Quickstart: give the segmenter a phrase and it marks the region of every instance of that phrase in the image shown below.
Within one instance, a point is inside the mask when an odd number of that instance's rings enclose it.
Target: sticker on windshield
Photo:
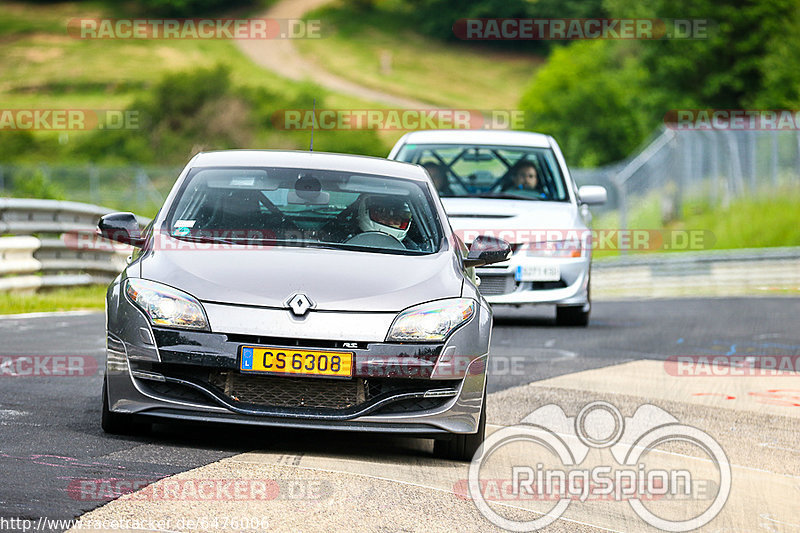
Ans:
[[[195,224],[195,220],[178,220],[174,223],[174,227],[179,228],[192,228]]]
[[[173,236],[185,236],[190,234],[190,228],[185,226],[183,227],[179,227],[174,229],[172,233]]]

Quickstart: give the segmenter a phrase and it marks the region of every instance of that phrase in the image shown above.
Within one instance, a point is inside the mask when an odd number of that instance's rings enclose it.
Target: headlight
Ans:
[[[576,240],[564,240],[560,241],[531,242],[524,245],[522,249],[527,256],[532,257],[568,257],[581,257],[582,253],[582,246],[580,241]]]
[[[130,300],[148,316],[152,324],[180,328],[205,330],[209,329],[205,313],[200,303],[194,298],[176,289],[154,282],[130,277],[126,282],[126,292]]]
[[[454,330],[469,320],[475,312],[475,301],[470,299],[458,298],[432,302],[411,308],[400,313],[394,321],[386,341],[442,341]]]

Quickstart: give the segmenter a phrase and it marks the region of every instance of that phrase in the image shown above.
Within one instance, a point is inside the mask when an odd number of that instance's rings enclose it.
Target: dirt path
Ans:
[[[236,40],[238,47],[258,65],[293,80],[301,80],[308,79],[332,91],[349,95],[364,100],[397,107],[426,109],[436,107],[417,100],[390,94],[363,86],[330,73],[302,56],[298,51],[291,39],[260,40],[254,39]],[[331,0],[282,0],[270,8],[260,16],[264,18],[285,19],[299,19],[306,13],[330,1]]]

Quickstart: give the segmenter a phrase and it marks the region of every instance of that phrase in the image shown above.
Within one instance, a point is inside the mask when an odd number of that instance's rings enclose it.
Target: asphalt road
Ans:
[[[152,433],[141,437],[113,437],[103,434],[99,426],[104,340],[102,314],[0,319],[0,355],[91,355],[98,363],[98,372],[85,377],[14,377],[0,373],[0,470],[3,480],[0,486],[0,518],[71,519],[107,502],[103,498],[86,502],[70,490],[77,479],[101,479],[155,480],[280,441],[283,448],[317,439],[311,432],[237,429],[223,431],[201,427],[156,427]],[[555,327],[550,309],[498,310],[495,315],[489,385],[490,392],[590,369],[601,368],[630,361],[662,360],[671,355],[698,354],[775,354],[800,355],[800,298],[750,298],[746,299],[666,300],[596,303],[589,329]],[[334,435],[325,444],[356,455],[366,451],[361,436]],[[389,437],[371,440],[369,450],[394,444]]]

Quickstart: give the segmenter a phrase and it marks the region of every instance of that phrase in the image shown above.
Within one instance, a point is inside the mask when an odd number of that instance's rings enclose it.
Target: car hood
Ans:
[[[201,301],[282,308],[293,293],[302,292],[314,303],[317,310],[344,311],[396,312],[416,304],[436,299],[461,296],[463,276],[459,271],[454,256],[447,252],[423,256],[410,256],[312,248],[287,247],[268,249],[229,248],[213,250],[183,249],[150,250],[140,258],[140,274],[142,278],[160,282],[187,292]]]
[[[529,239],[532,231],[585,229],[585,225],[574,204],[567,202],[557,202],[478,198],[442,198],[442,202],[452,227],[465,242],[471,242],[478,234],[487,234],[504,239],[510,242],[520,242]]]

